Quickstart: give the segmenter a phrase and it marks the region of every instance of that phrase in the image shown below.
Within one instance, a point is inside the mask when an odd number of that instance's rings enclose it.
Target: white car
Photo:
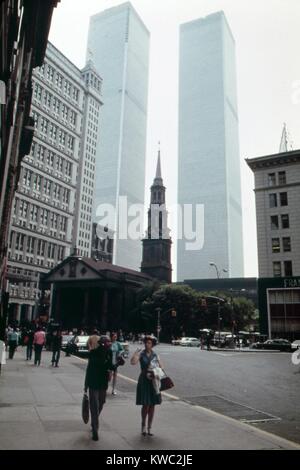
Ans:
[[[89,337],[90,336],[77,335],[79,336],[76,336],[68,343],[73,353],[75,352],[79,353],[83,353],[85,354],[89,352],[87,344]]]
[[[291,345],[292,350],[296,350],[300,348],[300,340],[295,340]]]
[[[186,337],[181,339],[180,344],[181,346],[192,347],[200,347],[200,340],[196,338],[188,337]]]

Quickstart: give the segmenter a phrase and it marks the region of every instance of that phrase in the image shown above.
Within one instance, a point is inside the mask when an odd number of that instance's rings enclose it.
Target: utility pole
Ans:
[[[160,320],[161,308],[157,308],[156,310],[158,315],[157,316],[157,341],[159,345],[160,342],[160,329],[161,331]]]
[[[219,340],[219,348],[221,344],[221,334],[220,329],[221,325],[220,327],[221,322],[220,311],[220,300],[218,303],[218,324]]]

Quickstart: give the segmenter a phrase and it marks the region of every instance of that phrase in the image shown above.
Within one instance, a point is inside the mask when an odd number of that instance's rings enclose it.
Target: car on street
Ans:
[[[178,339],[173,339],[172,341],[172,345],[177,346],[179,346],[181,342],[182,338],[176,338]]]
[[[296,350],[300,348],[300,340],[295,340],[291,345],[292,350]]]
[[[282,352],[290,352],[292,349],[290,341],[283,339],[279,338],[281,339],[274,339],[268,340],[262,343],[256,342],[258,343],[254,343],[249,347],[252,349],[274,350],[278,350]]]
[[[67,345],[72,339],[75,336],[73,335],[62,335],[62,344],[61,349],[64,350],[66,349]]]
[[[69,350],[72,354],[78,353],[82,354],[86,354],[89,352],[87,343],[89,338],[89,336],[85,335],[79,335],[75,336],[69,341],[67,345]]]
[[[199,339],[191,337],[183,337],[180,342],[180,346],[189,347],[200,347],[200,343],[201,344]]]

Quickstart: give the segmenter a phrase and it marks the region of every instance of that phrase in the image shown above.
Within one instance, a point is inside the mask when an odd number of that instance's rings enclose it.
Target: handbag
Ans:
[[[125,363],[125,359],[120,355],[117,359],[117,366],[123,366]]]
[[[84,393],[82,403],[82,418],[84,423],[87,424],[89,421],[89,399],[87,393]]]
[[[167,376],[161,379],[161,382],[160,391],[165,391],[170,389],[174,387],[174,384],[171,378]]]

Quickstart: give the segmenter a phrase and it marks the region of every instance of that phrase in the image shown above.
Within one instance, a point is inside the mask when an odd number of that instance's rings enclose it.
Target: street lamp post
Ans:
[[[160,339],[160,329],[161,331],[160,320],[161,308],[157,308],[156,310],[158,315],[157,316],[157,342],[159,345]]]
[[[211,262],[209,263],[211,267],[212,266],[215,267],[217,275],[217,277],[219,280],[221,276],[220,275],[220,271],[218,267],[215,262]],[[227,273],[228,273],[228,270],[223,268],[222,271],[222,272]]]
[[[218,302],[218,324],[219,340],[219,346],[220,348],[221,338],[221,334],[220,330],[221,326],[220,309],[220,302]]]

